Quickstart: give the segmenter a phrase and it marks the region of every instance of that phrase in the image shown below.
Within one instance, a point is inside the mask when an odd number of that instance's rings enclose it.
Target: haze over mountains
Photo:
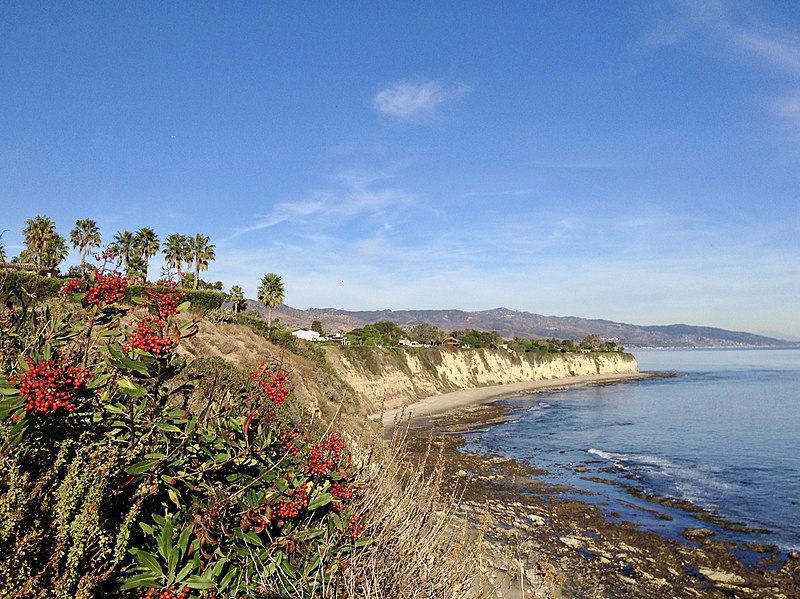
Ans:
[[[625,347],[759,347],[792,345],[790,341],[748,333],[708,327],[679,324],[660,326],[648,326],[620,323],[607,320],[549,316],[503,308],[469,312],[458,310],[407,310],[351,311],[334,308],[313,308],[302,310],[283,305],[273,311],[273,316],[289,327],[309,327],[314,320],[320,320],[325,331],[350,330],[372,323],[385,320],[392,321],[405,328],[422,323],[432,324],[447,332],[466,329],[498,332],[504,337],[582,339],[591,333],[605,338],[615,339]],[[267,309],[251,299],[248,303],[248,311],[265,314]]]

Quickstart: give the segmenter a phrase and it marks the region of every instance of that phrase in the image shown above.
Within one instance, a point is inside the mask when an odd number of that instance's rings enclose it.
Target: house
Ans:
[[[461,341],[453,337],[447,337],[441,344],[447,347],[461,347],[462,344]]]
[[[350,345],[350,343],[343,331],[337,331],[336,333],[329,335],[328,340],[337,343],[344,345]]]
[[[292,335],[298,338],[308,341],[322,341],[326,339],[320,335],[317,331],[305,330],[299,330],[292,332]]]

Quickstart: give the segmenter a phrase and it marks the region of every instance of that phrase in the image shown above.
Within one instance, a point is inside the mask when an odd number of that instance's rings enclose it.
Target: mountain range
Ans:
[[[792,342],[766,336],[717,328],[682,324],[664,325],[635,325],[604,320],[573,317],[546,316],[538,314],[501,308],[479,311],[443,310],[401,310],[351,311],[334,308],[312,308],[303,310],[284,305],[273,310],[273,318],[279,318],[282,324],[294,328],[309,328],[314,320],[319,320],[326,332],[347,331],[380,321],[392,321],[405,328],[426,322],[448,332],[467,329],[498,332],[502,337],[581,339],[592,333],[604,338],[616,340],[625,347],[759,347],[793,345]],[[248,313],[266,314],[266,308],[254,300],[248,300]]]

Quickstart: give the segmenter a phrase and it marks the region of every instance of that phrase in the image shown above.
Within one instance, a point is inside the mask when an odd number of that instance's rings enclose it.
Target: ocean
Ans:
[[[694,350],[634,350],[641,371],[671,372],[676,376],[518,396],[500,401],[508,410],[505,421],[467,432],[465,451],[504,455],[548,471],[545,480],[574,487],[576,498],[601,506],[614,519],[628,520],[666,537],[676,537],[686,528],[707,528],[715,533],[715,538],[740,544],[753,543],[776,546],[780,551],[800,550],[800,349],[702,349]],[[681,501],[683,507],[668,506],[651,498],[671,498]]]

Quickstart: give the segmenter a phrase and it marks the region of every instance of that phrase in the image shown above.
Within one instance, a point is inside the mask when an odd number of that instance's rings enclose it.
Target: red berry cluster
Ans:
[[[88,304],[93,305],[109,304],[123,299],[126,293],[128,284],[128,279],[113,271],[107,274],[98,271],[95,275],[94,285],[90,285],[86,292],[86,300]]]
[[[331,486],[329,490],[330,495],[336,499],[340,500],[341,502],[348,501],[352,498],[354,493],[353,488],[342,484],[335,481]]]
[[[153,588],[149,589],[147,593],[141,596],[141,599],[185,599],[189,597],[190,591],[189,587],[184,587],[180,591],[176,591],[174,585],[167,589],[159,591]]]
[[[65,296],[69,296],[81,290],[81,286],[80,281],[76,278],[72,278],[64,284],[61,290],[61,294]]]
[[[341,454],[346,447],[344,440],[334,433],[328,440],[317,443],[313,448],[309,450],[306,466],[307,472],[314,476],[319,477],[323,476],[333,469],[335,464],[341,460]]]
[[[56,359],[44,360],[38,363],[26,356],[25,360],[29,366],[28,370],[22,373],[18,378],[9,376],[9,381],[13,386],[19,385],[20,394],[26,401],[25,410],[48,414],[59,408],[63,408],[70,413],[78,408],[74,403],[75,395],[87,382],[93,379],[93,374],[75,366],[63,366]]]
[[[275,512],[278,517],[285,520],[296,518],[308,505],[307,483],[304,483],[299,486],[288,491],[287,495],[292,498],[289,502],[283,502],[278,504],[275,508]]]
[[[278,437],[278,444],[289,454],[296,457],[300,454],[300,450],[294,442],[301,436],[298,430],[290,430],[281,433]]]
[[[270,370],[266,365],[262,364],[258,369],[249,373],[248,377],[256,381],[271,402],[275,405],[279,405],[285,401],[288,397],[289,393],[287,386],[287,372],[279,368],[274,371]]]
[[[147,289],[147,302],[151,310],[162,319],[179,314],[177,309],[179,301],[186,297],[186,292],[175,292],[175,282],[164,282],[163,285],[167,287],[166,291],[161,290],[157,287],[151,287]]]
[[[135,331],[129,335],[128,339],[132,348],[139,349],[149,352],[157,357],[161,357],[168,353],[172,348],[173,344],[172,340],[163,336],[162,329],[164,322],[158,318],[147,315],[137,321],[137,327]]]
[[[348,523],[348,534],[353,541],[358,540],[364,532],[364,528],[362,524],[358,521],[354,519],[350,519]]]

